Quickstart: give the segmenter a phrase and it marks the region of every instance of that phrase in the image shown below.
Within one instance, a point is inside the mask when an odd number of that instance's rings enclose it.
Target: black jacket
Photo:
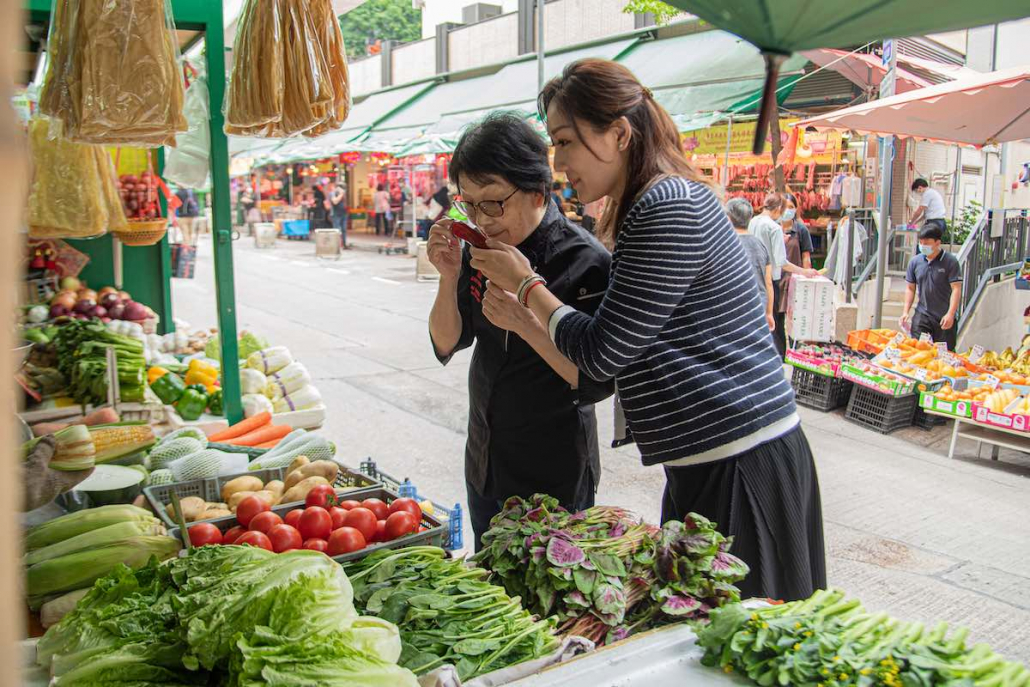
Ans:
[[[470,411],[465,464],[466,479],[482,496],[502,500],[513,495],[527,497],[538,492],[548,493],[566,504],[574,501],[585,479],[595,488],[600,476],[598,444],[594,404],[614,393],[614,382],[598,382],[580,372],[578,389],[574,390],[519,336],[492,325],[483,314],[481,303],[486,287],[485,277],[470,267],[470,251],[465,249],[457,296],[463,331],[454,352],[476,344],[469,372]],[[611,255],[592,235],[565,218],[550,202],[542,224],[519,247],[558,299],[590,315],[596,310],[608,285]],[[438,357],[445,365],[451,356]]]

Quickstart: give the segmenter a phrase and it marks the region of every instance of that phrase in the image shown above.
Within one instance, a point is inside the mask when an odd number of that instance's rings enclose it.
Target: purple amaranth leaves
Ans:
[[[615,622],[606,622],[611,625],[618,624],[624,615],[625,611],[625,595],[623,591],[608,583],[603,583],[595,586],[593,597],[593,605],[601,614],[619,619]]]
[[[583,593],[579,591],[574,591],[565,595],[564,600],[567,605],[570,605],[585,608],[590,608],[591,603]]]
[[[712,560],[711,565],[711,575],[717,579],[726,580],[737,580],[742,579],[749,573],[749,567],[742,560],[731,554],[719,552]]]
[[[547,560],[555,566],[564,567],[574,566],[581,563],[586,560],[586,555],[580,548],[573,544],[558,537],[554,537],[549,542],[546,550]]]
[[[612,629],[608,634],[605,641],[605,644],[611,644],[623,640],[630,636],[630,629],[624,626],[620,626]]]
[[[530,549],[530,554],[531,558],[534,563],[538,563],[542,562],[545,558],[546,554],[546,549],[541,546],[535,546]]]
[[[686,616],[694,613],[701,607],[701,603],[696,599],[690,596],[682,595],[672,595],[665,599],[661,607],[662,612],[674,616]]]

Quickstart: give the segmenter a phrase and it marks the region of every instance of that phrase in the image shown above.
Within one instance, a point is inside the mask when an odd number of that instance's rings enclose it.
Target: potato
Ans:
[[[285,488],[290,489],[304,479],[308,477],[317,476],[323,476],[330,484],[335,480],[339,470],[339,466],[334,461],[322,460],[310,463],[289,474],[286,479]]]
[[[233,516],[233,513],[227,509],[211,509],[204,512],[198,520],[208,520],[216,518]]]
[[[281,497],[285,490],[285,487],[283,482],[279,480],[274,480],[269,482],[264,486],[264,490],[270,491],[275,495],[277,499]]]
[[[227,510],[229,506],[225,503],[220,503],[222,502],[216,503],[208,502],[206,505],[206,510]]]
[[[264,488],[262,480],[254,476],[242,476],[231,480],[223,485],[221,492],[223,501],[228,502],[231,496],[240,491],[258,491]]]
[[[285,474],[288,475],[294,471],[310,463],[310,459],[306,456],[302,455],[296,457],[291,463],[288,467]]]
[[[204,499],[195,496],[191,496],[180,499],[180,503],[185,521],[192,521],[207,509],[207,504]],[[170,503],[166,507],[166,511],[171,519],[176,520],[174,505]]]
[[[311,489],[318,485],[329,485],[328,480],[320,476],[314,476],[303,479],[287,491],[280,500],[280,503],[287,503],[304,500]]]
[[[235,512],[238,505],[242,500],[249,496],[254,495],[255,491],[238,491],[231,496],[228,501],[228,506],[231,511]]]
[[[264,501],[270,506],[276,505],[278,497],[273,492],[266,490],[260,490],[262,491],[255,492],[254,495],[260,498]]]

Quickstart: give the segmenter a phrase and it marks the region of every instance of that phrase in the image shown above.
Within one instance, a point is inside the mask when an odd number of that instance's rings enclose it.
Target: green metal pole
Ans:
[[[226,80],[225,51],[223,27],[222,2],[209,2],[210,16],[206,28],[207,79],[210,99],[210,111],[212,198],[212,209],[216,298],[221,346],[222,368],[222,387],[224,396],[226,418],[231,425],[243,419],[238,358],[238,342],[232,247],[232,226],[230,201],[228,141],[223,129],[223,116],[222,111]]]
[[[162,315],[158,327],[158,333],[165,334],[175,331],[172,302],[171,279],[172,274],[168,234],[166,233],[162,238],[157,247],[160,255],[160,263],[161,303]],[[156,170],[159,176],[163,177],[165,162],[165,151],[163,147],[156,150]],[[168,203],[164,195],[159,193],[158,196],[162,215],[171,219],[168,209]]]

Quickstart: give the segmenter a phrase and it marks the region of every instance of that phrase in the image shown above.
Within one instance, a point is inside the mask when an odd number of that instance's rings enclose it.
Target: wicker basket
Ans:
[[[161,218],[156,220],[128,221],[128,230],[114,230],[114,235],[124,244],[128,246],[148,246],[158,244],[167,232],[167,219]]]

